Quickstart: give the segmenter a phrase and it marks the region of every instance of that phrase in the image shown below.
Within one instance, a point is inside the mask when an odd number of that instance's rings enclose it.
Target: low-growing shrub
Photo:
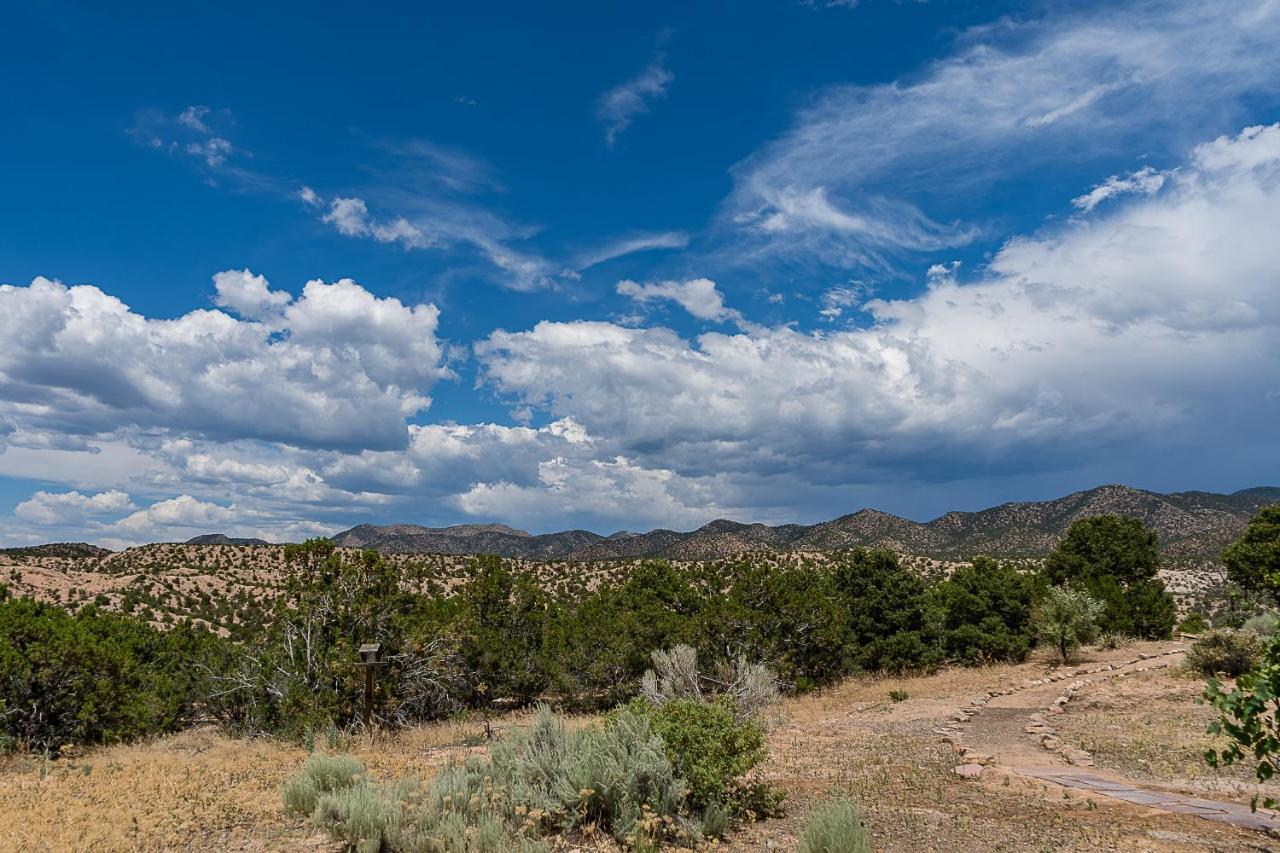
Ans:
[[[888,694],[891,701],[897,703],[905,701],[910,697],[908,691],[901,689],[891,689]]]
[[[711,803],[704,808],[701,823],[701,830],[704,837],[709,838],[723,838],[730,826],[731,816],[729,808],[723,804]]]
[[[1121,632],[1105,632],[1100,634],[1097,641],[1100,649],[1111,651],[1126,648],[1133,644],[1133,638]]]
[[[810,815],[800,838],[798,848],[799,853],[871,853],[870,842],[856,805],[848,799],[840,798],[819,804]]]
[[[379,851],[403,849],[401,830],[402,805],[398,799],[379,788],[362,783],[337,789],[321,796],[312,815],[314,825],[345,841],[358,853],[379,853]]]
[[[769,713],[779,702],[778,683],[772,672],[764,665],[751,663],[741,655],[730,664],[720,667],[715,676],[704,675],[700,669],[696,650],[686,645],[678,645],[668,651],[657,650],[652,653],[654,667],[646,671],[640,680],[640,695],[657,707],[678,699],[699,702],[720,699],[728,703],[739,720],[754,720],[762,724],[768,721]]]
[[[1194,672],[1209,677],[1221,674],[1230,677],[1236,677],[1251,669],[1257,662],[1263,649],[1263,641],[1257,634],[1247,631],[1237,631],[1221,629],[1209,632],[1191,646],[1186,655],[1186,664]]]
[[[1263,638],[1269,638],[1275,634],[1280,621],[1280,617],[1273,611],[1265,611],[1249,618],[1242,624],[1242,630],[1253,633]]]
[[[464,853],[542,850],[530,839],[587,826],[602,828],[633,849],[663,841],[692,845],[702,838],[702,825],[723,831],[728,818],[709,808],[695,821],[687,809],[687,787],[671,767],[664,742],[655,734],[647,717],[622,708],[603,725],[572,732],[544,706],[531,730],[492,747],[489,762],[474,758],[442,769],[425,790],[413,782],[384,786],[369,785],[355,760],[313,756],[299,773],[285,783],[285,808],[293,814],[310,814],[313,823],[356,850],[433,851]]]
[[[1189,634],[1197,634],[1211,627],[1209,622],[1203,614],[1197,611],[1193,611],[1178,623],[1177,629],[1180,633]]]
[[[428,804],[444,813],[456,812],[472,820],[485,813],[498,813],[533,834],[563,831],[590,824],[611,832],[618,841],[697,839],[697,828],[685,814],[687,787],[672,768],[664,742],[657,736],[648,718],[625,708],[616,713],[604,725],[568,732],[560,719],[543,706],[533,727],[524,734],[492,746],[490,762],[474,760],[442,770],[428,792]]]
[[[358,783],[363,777],[364,769],[360,762],[348,756],[336,756],[316,754],[309,757],[300,772],[287,779],[281,792],[286,812],[309,817],[315,811],[320,799],[323,795],[350,788]]]
[[[731,705],[726,699],[710,703],[680,698],[657,706],[645,699],[637,699],[627,706],[628,711],[649,720],[655,733],[665,745],[666,753],[677,773],[688,783],[690,796],[695,805],[703,806],[725,800],[732,793],[738,780],[767,756],[763,729],[751,720],[738,720]]]

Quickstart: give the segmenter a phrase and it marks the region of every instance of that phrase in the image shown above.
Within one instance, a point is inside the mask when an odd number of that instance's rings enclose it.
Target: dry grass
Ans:
[[[98,749],[82,757],[52,761],[29,757],[10,757],[0,766],[0,851],[163,850],[254,850],[335,849],[304,822],[286,818],[281,807],[280,787],[305,761],[307,752],[299,746],[267,739],[230,739],[210,729],[199,729],[149,743]],[[425,780],[451,759],[485,753],[483,720],[473,719],[438,723],[398,732],[344,739],[339,748],[360,760],[375,779],[416,777]],[[521,712],[494,722],[497,737],[532,723],[532,712]],[[589,720],[577,719],[570,725],[585,725]]]
[[[861,805],[877,851],[1043,850],[1264,850],[1268,840],[1257,832],[1084,796],[1015,775],[993,772],[976,781],[961,780],[949,772],[957,759],[932,731],[960,704],[984,691],[1044,674],[1048,666],[1038,663],[952,671],[915,679],[863,678],[784,703],[786,721],[770,733],[771,756],[761,775],[788,790],[790,816],[744,828],[723,845],[730,850],[794,850],[806,811],[832,792],[849,795]],[[279,785],[305,761],[303,749],[270,741],[236,741],[203,729],[147,744],[98,750],[85,757],[53,763],[14,759],[0,769],[0,850],[334,850],[334,845],[281,811]],[[1138,677],[1096,686],[1098,707],[1090,691],[1061,720],[1065,736],[1085,739],[1103,767],[1115,755],[1116,769],[1138,771],[1123,756],[1146,761],[1151,777],[1197,784],[1211,772],[1187,762],[1201,742],[1205,710],[1191,703],[1198,683],[1155,669]],[[344,745],[380,780],[415,775],[425,779],[451,758],[483,750],[481,720],[437,724]],[[500,732],[529,722],[523,713],[498,720]],[[892,688],[907,688],[911,698],[895,704],[888,695]],[[1157,761],[1163,743],[1171,744],[1170,759]],[[1124,741],[1129,746],[1111,751],[1107,745]]]
[[[1205,687],[1203,678],[1175,670],[1128,683],[1102,682],[1084,689],[1068,714],[1061,717],[1060,732],[1065,739],[1091,752],[1098,766],[1136,780],[1180,788],[1216,798],[1248,802],[1256,792],[1280,798],[1280,784],[1259,788],[1249,764],[1217,769],[1209,767],[1202,758],[1207,749],[1223,747],[1224,739],[1211,737],[1205,729],[1217,716],[1213,708],[1197,702]]]

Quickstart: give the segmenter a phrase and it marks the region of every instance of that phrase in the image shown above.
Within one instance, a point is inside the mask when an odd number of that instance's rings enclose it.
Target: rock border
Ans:
[[[962,727],[972,720],[993,698],[1010,695],[1026,690],[1074,678],[1046,709],[1032,713],[1024,730],[1028,736],[1038,741],[1041,747],[1060,756],[1073,766],[1093,766],[1093,757],[1085,750],[1063,743],[1056,728],[1049,722],[1049,718],[1060,714],[1083,687],[1096,679],[1079,676],[1102,675],[1106,677],[1122,677],[1168,666],[1173,662],[1166,662],[1126,670],[1142,662],[1184,653],[1187,649],[1182,645],[1157,653],[1140,652],[1132,659],[1054,672],[1037,679],[1028,678],[1019,686],[989,691],[971,700],[951,714],[949,723],[933,731],[960,756],[960,764],[952,768],[952,772],[964,778],[975,778],[981,776],[985,768],[995,764],[994,756],[976,751],[964,744]]]

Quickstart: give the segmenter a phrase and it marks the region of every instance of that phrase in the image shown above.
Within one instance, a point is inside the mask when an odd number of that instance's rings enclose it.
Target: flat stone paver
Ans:
[[[1132,803],[1178,813],[1197,815],[1206,819],[1259,830],[1280,832],[1280,813],[1263,809],[1254,811],[1247,805],[1215,801],[1192,796],[1140,788],[1063,768],[1017,768],[1018,773],[1080,790],[1086,790]]]

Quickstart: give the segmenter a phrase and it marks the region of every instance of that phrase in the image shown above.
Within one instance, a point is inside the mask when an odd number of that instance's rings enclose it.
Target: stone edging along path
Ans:
[[[1052,673],[1039,679],[1027,679],[1019,686],[990,691],[971,700],[952,714],[948,724],[935,730],[943,742],[951,745],[962,761],[951,771],[965,779],[982,776],[987,767],[997,765],[994,756],[974,750],[964,744],[965,725],[984,710],[992,699],[1063,681],[1069,681],[1048,706],[1030,714],[1023,732],[1044,750],[1066,762],[1071,767],[1007,767],[1022,775],[1166,811],[1197,815],[1208,819],[1261,830],[1280,831],[1280,814],[1260,809],[1255,812],[1245,805],[1207,800],[1189,796],[1141,788],[1122,782],[1106,779],[1075,769],[1092,766],[1093,758],[1087,751],[1063,742],[1052,722],[1054,717],[1063,713],[1070,702],[1082,688],[1100,678],[1118,678],[1169,666],[1175,661],[1162,659],[1181,654],[1186,650],[1179,646],[1155,654],[1141,653],[1131,659]]]
[[[1156,654],[1142,653],[1131,659],[1052,673],[1039,679],[1027,679],[1019,686],[990,691],[971,700],[952,715],[950,724],[935,730],[943,742],[951,744],[954,750],[961,755],[962,764],[952,770],[961,776],[970,777],[980,775],[983,767],[994,764],[993,756],[980,753],[965,746],[962,737],[964,731],[961,727],[982,711],[991,699],[1074,678],[1078,679],[1067,685],[1048,707],[1031,715],[1025,733],[1038,740],[1044,749],[1057,753],[1070,764],[1087,766],[1092,764],[1092,758],[1087,752],[1063,744],[1047,718],[1062,713],[1068,703],[1080,689],[1095,679],[1078,677],[1106,673],[1110,678],[1170,665],[1169,661],[1128,669],[1142,662],[1183,653],[1185,649],[1178,647]]]

